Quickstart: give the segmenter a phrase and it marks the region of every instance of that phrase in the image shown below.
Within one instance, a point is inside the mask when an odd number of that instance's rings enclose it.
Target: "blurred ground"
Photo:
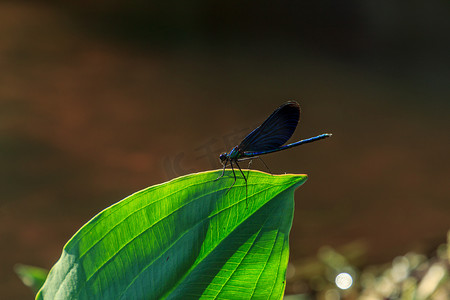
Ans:
[[[410,250],[426,252],[443,242],[450,223],[449,152],[450,43],[446,35],[450,27],[449,8],[445,3],[433,1],[408,7],[364,1],[359,4],[331,5],[328,1],[296,7],[245,7],[238,13],[228,4],[223,9],[197,1],[195,7],[179,7],[172,13],[170,6],[122,9],[119,4],[106,9],[98,3],[56,7],[53,3],[1,2],[0,8],[0,184],[2,194],[0,208],[0,292],[5,299],[31,299],[32,295],[13,273],[13,264],[22,263],[50,268],[59,257],[64,244],[80,227],[99,211],[137,190],[187,173],[219,168],[218,154],[227,150],[286,100],[296,99],[302,106],[301,124],[294,135],[296,140],[325,132],[334,133],[330,139],[267,157],[266,162],[274,173],[309,173],[310,179],[296,194],[296,212],[291,238],[291,259],[296,260],[314,254],[323,244],[338,247],[356,240],[362,240],[368,248],[365,264],[385,262]]]

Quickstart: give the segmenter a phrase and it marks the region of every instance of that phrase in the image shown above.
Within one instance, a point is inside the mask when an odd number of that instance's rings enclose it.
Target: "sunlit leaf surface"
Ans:
[[[52,269],[37,299],[212,299],[281,299],[284,291],[286,270],[289,252],[289,233],[292,223],[294,207],[294,189],[306,181],[306,175],[272,175],[256,171],[248,171],[248,197],[244,180],[240,176],[232,189],[227,192],[234,180],[231,171],[227,171],[224,177],[218,180],[219,170],[184,176],[165,183],[147,188],[132,195],[102,211],[78,231],[65,246],[61,257]]]

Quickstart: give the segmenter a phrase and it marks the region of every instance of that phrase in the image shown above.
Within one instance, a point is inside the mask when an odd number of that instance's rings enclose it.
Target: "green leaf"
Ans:
[[[38,267],[31,266],[20,264],[14,265],[14,270],[19,277],[25,285],[31,288],[35,293],[41,288],[44,283],[46,279],[49,271]]]
[[[257,171],[248,171],[248,198],[244,179],[239,176],[235,185],[227,192],[235,179],[229,170],[222,179],[216,180],[221,171],[211,171],[181,177],[165,183],[147,188],[132,195],[104,210],[82,227],[65,246],[61,257],[50,272],[47,280],[36,299],[196,299],[200,298],[281,299],[284,293],[285,275],[289,253],[289,234],[292,223],[294,207],[294,189],[306,181],[307,175],[272,175]]]

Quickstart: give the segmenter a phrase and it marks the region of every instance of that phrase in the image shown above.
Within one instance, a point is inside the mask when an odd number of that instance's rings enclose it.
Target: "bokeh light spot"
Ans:
[[[335,281],[337,287],[344,290],[349,288],[352,286],[353,282],[352,276],[350,274],[346,273],[341,273],[336,276]]]

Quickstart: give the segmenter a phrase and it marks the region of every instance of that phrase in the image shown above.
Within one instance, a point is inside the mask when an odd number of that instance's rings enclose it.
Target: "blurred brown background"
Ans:
[[[101,210],[135,191],[188,173],[220,168],[218,154],[228,150],[286,100],[296,99],[302,106],[301,123],[294,136],[295,140],[326,132],[333,132],[333,138],[268,156],[265,160],[274,173],[307,173],[311,178],[296,192],[296,212],[291,238],[291,259],[295,261],[314,254],[323,244],[338,247],[354,241],[362,241],[368,248],[365,264],[382,263],[411,250],[426,252],[443,242],[450,225],[449,103],[450,89],[450,5],[445,1],[412,1],[405,5],[395,1],[304,1],[260,2],[168,1],[96,1],[4,1],[0,3],[0,249],[0,293],[4,299],[32,299],[33,295],[14,274],[13,265],[22,263],[50,268],[60,256],[63,246],[79,227]],[[253,167],[266,170],[256,161]]]

